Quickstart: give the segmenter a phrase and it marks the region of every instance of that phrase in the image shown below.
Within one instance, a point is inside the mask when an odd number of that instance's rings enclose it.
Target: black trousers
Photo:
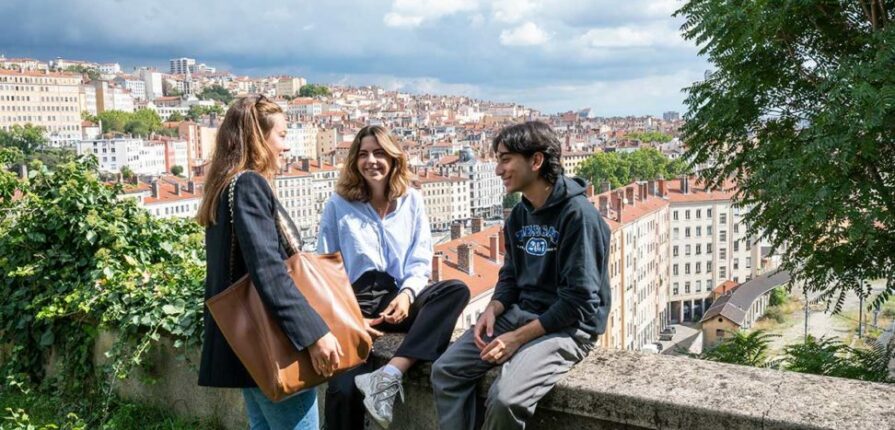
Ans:
[[[407,318],[398,324],[383,323],[373,327],[386,333],[406,333],[404,339],[394,356],[434,362],[446,349],[458,318],[470,299],[469,289],[462,281],[448,280],[428,285],[413,302]],[[376,370],[371,360],[329,380],[325,402],[325,425],[327,430],[354,430],[363,428],[365,410],[362,393],[355,387],[354,377]],[[352,285],[365,318],[376,318],[398,294],[395,280],[386,273],[370,271],[364,274]]]

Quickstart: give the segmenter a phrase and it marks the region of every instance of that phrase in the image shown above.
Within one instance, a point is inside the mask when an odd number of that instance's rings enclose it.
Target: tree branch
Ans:
[[[871,14],[870,10],[864,0],[858,0],[864,12],[865,18],[871,23],[872,27],[874,24]]]

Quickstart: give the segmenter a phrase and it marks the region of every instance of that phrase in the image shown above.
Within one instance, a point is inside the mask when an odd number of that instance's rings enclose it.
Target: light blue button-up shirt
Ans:
[[[410,188],[406,194],[398,199],[396,209],[381,219],[370,203],[350,201],[334,192],[327,202],[322,215],[318,236],[317,253],[341,252],[349,279],[353,283],[367,271],[383,271],[393,277],[400,289],[410,289],[415,298],[428,283],[433,253],[431,234],[422,196],[418,190]]]

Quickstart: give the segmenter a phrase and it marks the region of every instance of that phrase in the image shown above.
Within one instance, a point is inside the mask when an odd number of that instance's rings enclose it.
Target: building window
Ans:
[[[702,281],[697,280],[696,282],[695,280],[695,291],[696,293],[700,293],[702,290]]]
[[[679,274],[678,265],[679,264],[674,264],[672,268],[673,275],[677,275]]]
[[[712,209],[710,208],[709,207],[706,211],[706,216],[709,218],[713,217],[712,216]]]
[[[726,213],[723,213],[719,214],[719,220],[720,224],[726,224],[727,222],[727,215]]]
[[[679,211],[673,211],[673,220],[677,220],[679,219],[678,212]]]
[[[679,237],[679,228],[674,228],[673,231],[673,239],[678,239]]]
[[[701,255],[702,244],[696,244],[695,247],[695,254],[697,255]]]
[[[690,218],[690,210],[685,210],[685,219],[689,220]]]
[[[701,217],[701,209],[697,209],[695,212],[695,215],[696,219],[700,219]]]
[[[686,232],[684,234],[686,238],[689,238],[691,235],[691,231],[690,227],[686,227],[684,231]]]
[[[739,223],[735,223],[733,226],[733,229],[734,233],[738,233],[739,231]]]
[[[719,233],[719,239],[722,243],[723,242],[727,240],[727,237],[726,230],[720,230]]]
[[[723,329],[716,329],[716,336],[719,338],[723,338],[725,335],[725,333]],[[723,320],[722,318],[718,318],[719,322],[723,322]]]
[[[684,266],[684,273],[686,274],[690,274],[690,263],[685,263]]]
[[[707,254],[711,254],[713,249],[712,244],[713,243],[707,243],[706,246],[706,252]]]
[[[679,254],[679,246],[675,245],[674,247],[673,245],[673,256],[678,256]]]
[[[719,248],[719,258],[723,260],[724,259],[726,259],[726,248]]]
[[[697,226],[696,229],[696,237],[701,237],[702,233],[702,228],[701,226]]]
[[[706,234],[709,236],[711,236],[713,231],[712,226],[710,225],[708,226],[706,226]]]
[[[751,257],[746,257],[746,268],[751,268]]]
[[[719,269],[719,275],[721,279],[725,279],[727,278],[726,267],[724,266],[720,266]]]
[[[685,255],[690,255],[691,253],[691,245],[685,245]]]
[[[734,258],[733,261],[733,270],[738,270],[739,268],[739,260],[738,258]]]
[[[712,271],[712,261],[706,261],[706,272],[709,273]]]
[[[674,282],[672,290],[673,295],[678,295],[679,293],[679,284]]]
[[[690,282],[685,282],[685,286],[684,291],[685,294],[690,294]]]
[[[696,262],[695,265],[695,273],[697,274],[701,273],[701,262]]]
[[[739,250],[739,240],[737,240],[733,242],[733,250],[734,252],[738,252]]]

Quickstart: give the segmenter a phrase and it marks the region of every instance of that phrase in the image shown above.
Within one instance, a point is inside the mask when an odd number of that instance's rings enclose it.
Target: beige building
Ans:
[[[80,90],[81,76],[76,74],[29,71],[0,70],[0,129],[8,130],[14,125],[32,124],[44,128],[52,144],[57,145],[72,143],[81,139],[81,111]]]
[[[275,179],[275,188],[277,196],[283,206],[301,233],[301,239],[303,243],[313,243],[312,232],[319,219],[318,215],[314,208],[314,178],[310,172],[308,166],[296,165],[289,162]]]
[[[668,279],[669,203],[659,195],[655,182],[651,181],[647,183],[634,183],[625,187],[594,195],[592,186],[587,188],[588,197],[601,213],[612,231],[609,253],[609,275],[612,294],[612,307],[608,318],[606,334],[601,337],[601,344],[608,348],[638,350],[656,341],[660,332],[667,324]]]
[[[593,154],[584,152],[564,152],[561,158],[561,163],[564,169],[565,176],[577,176],[580,165]]]
[[[671,287],[670,318],[674,322],[698,321],[711,301],[711,290],[728,279],[740,284],[753,278],[761,272],[760,261],[760,246],[755,246],[756,238],[747,237],[747,225],[742,221],[746,211],[733,204],[734,184],[729,182],[721,189],[709,190],[694,179],[660,181],[671,206]]]
[[[276,82],[275,95],[279,97],[282,96],[294,96],[298,94],[302,86],[308,84],[304,78],[286,77],[282,77]]]
[[[339,133],[337,129],[332,127],[322,127],[317,129],[316,157],[321,158],[328,154],[332,153],[339,142]]]
[[[469,179],[455,176],[442,176],[424,169],[417,172],[417,180],[423,197],[430,226],[432,230],[441,231],[448,229],[454,220],[464,220],[470,218],[470,202]]]

